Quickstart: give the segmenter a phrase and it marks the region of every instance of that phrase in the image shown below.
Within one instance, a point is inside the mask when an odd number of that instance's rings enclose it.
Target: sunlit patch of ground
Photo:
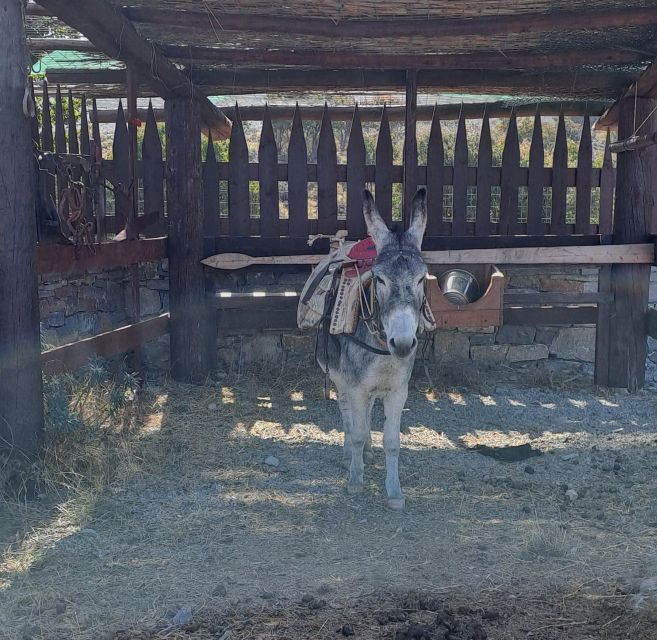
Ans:
[[[322,378],[312,369],[273,375],[262,374],[199,388],[156,380],[145,391],[139,425],[116,459],[116,472],[110,484],[22,505],[2,503],[0,582],[0,636],[9,638],[91,639],[121,628],[154,629],[152,637],[219,637],[230,624],[234,637],[335,637],[336,625],[363,623],[359,638],[389,637],[408,622],[436,623],[424,613],[407,613],[407,621],[377,622],[363,607],[393,608],[397,592],[423,588],[455,601],[490,607],[497,598],[510,617],[542,608],[541,618],[516,637],[573,638],[586,606],[609,634],[589,636],[615,638],[615,624],[626,621],[626,581],[657,574],[656,543],[657,450],[654,395],[598,394],[593,388],[564,384],[549,388],[509,385],[503,374],[434,387],[420,375],[413,383],[403,418],[401,480],[408,499],[405,513],[388,512],[383,489],[382,409],[375,406],[374,463],[366,469],[366,494],[355,498],[346,496],[338,402],[322,399]],[[515,464],[500,462],[470,450],[476,444],[500,447],[528,443],[543,454]],[[191,606],[197,630],[171,627],[171,615],[184,606]],[[511,627],[484,620],[490,638],[511,638]],[[326,602],[315,610],[300,602],[309,593]],[[565,494],[570,488],[578,493],[574,501]]]

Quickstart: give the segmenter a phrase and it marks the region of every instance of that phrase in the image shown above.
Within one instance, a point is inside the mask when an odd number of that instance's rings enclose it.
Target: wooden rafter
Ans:
[[[624,28],[657,24],[657,7],[628,8],[603,10],[541,13],[536,12],[466,18],[426,18],[337,20],[304,16],[280,16],[242,13],[238,14],[196,11],[180,11],[149,6],[126,8],[126,14],[133,22],[202,29],[211,33],[213,29],[223,31],[244,31],[264,33],[281,33],[334,38],[449,37],[514,33],[535,33],[566,30],[583,30],[613,28]]]
[[[530,51],[513,52],[508,55],[487,51],[470,54],[387,54],[340,51],[297,50],[291,51],[264,49],[233,49],[213,47],[187,46],[162,44],[160,48],[168,56],[185,64],[205,64],[247,66],[251,64],[265,64],[277,66],[317,67],[335,69],[361,69],[365,68],[382,69],[551,69],[589,65],[609,65],[635,63],[647,59],[648,55],[634,51],[619,49],[591,49],[538,53]]]
[[[214,139],[229,137],[231,126],[230,121],[190,80],[187,76],[151,43],[140,36],[130,21],[119,11],[115,9],[104,0],[43,0],[40,4],[66,23],[84,35],[100,50],[112,58],[120,60],[142,70],[144,79],[156,94],[165,98],[173,96],[195,95],[199,103],[203,122],[212,130]]]
[[[601,117],[594,127],[599,130],[610,129],[615,128],[618,122],[620,111],[620,105],[623,99],[638,97],[654,97],[657,93],[657,65],[654,61],[640,76],[635,83],[632,83],[624,93],[622,98],[616,101]]]
[[[439,89],[445,92],[495,93],[512,91],[524,95],[549,95],[561,97],[616,98],[622,89],[633,80],[632,74],[623,71],[547,72],[538,75],[529,72],[461,70],[457,72],[446,70],[423,70],[418,73],[418,89]],[[214,92],[238,94],[256,92],[329,90],[356,91],[400,89],[405,86],[405,72],[398,70],[357,69],[335,70],[311,70],[289,69],[265,70],[240,69],[236,70],[194,69],[190,75],[193,83],[201,87],[210,95]],[[107,85],[125,84],[125,72],[121,70],[86,70],[50,69],[47,75],[50,83],[66,85]]]

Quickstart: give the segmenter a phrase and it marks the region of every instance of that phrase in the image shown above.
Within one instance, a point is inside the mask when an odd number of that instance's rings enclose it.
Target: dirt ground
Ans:
[[[22,505],[0,504],[0,638],[7,639],[177,638],[231,640],[251,638],[360,638],[476,640],[492,639],[657,638],[657,596],[646,579],[657,576],[657,396],[653,389],[634,395],[597,391],[579,368],[499,367],[492,371],[418,368],[404,415],[400,475],[408,504],[403,514],[387,510],[385,498],[380,406],[375,409],[374,464],[366,469],[366,492],[357,498],[345,495],[346,473],[340,466],[342,438],[336,401],[322,399],[322,376],[313,368],[287,366],[199,387],[153,378],[144,391],[138,424],[116,459],[116,473],[110,485]],[[537,455],[513,463],[483,455],[476,445],[503,447],[529,443]]]

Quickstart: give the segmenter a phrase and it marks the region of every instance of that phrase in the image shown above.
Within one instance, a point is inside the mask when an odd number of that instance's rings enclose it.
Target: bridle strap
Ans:
[[[342,334],[343,337],[351,342],[364,349],[378,355],[382,355],[387,356],[391,355],[390,351],[382,349],[372,346],[350,334]]]

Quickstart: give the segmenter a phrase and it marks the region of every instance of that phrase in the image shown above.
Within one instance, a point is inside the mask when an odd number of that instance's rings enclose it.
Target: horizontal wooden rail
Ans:
[[[165,313],[157,317],[113,330],[45,351],[41,354],[42,372],[47,375],[52,375],[74,370],[85,364],[93,356],[108,357],[129,351],[169,332],[169,314]]]
[[[299,295],[288,293],[268,295],[258,295],[238,293],[227,296],[221,294],[212,296],[211,303],[218,311],[218,327],[220,332],[273,329],[297,329],[297,310]],[[536,326],[543,326],[581,324],[595,324],[597,320],[597,307],[592,305],[558,305],[535,307],[506,306],[506,302],[502,317],[505,324]]]
[[[75,248],[71,245],[51,244],[38,246],[38,270],[40,274],[55,273],[77,273],[92,269],[110,269],[159,260],[167,257],[167,237],[95,244],[88,248],[81,249],[76,257]]]

